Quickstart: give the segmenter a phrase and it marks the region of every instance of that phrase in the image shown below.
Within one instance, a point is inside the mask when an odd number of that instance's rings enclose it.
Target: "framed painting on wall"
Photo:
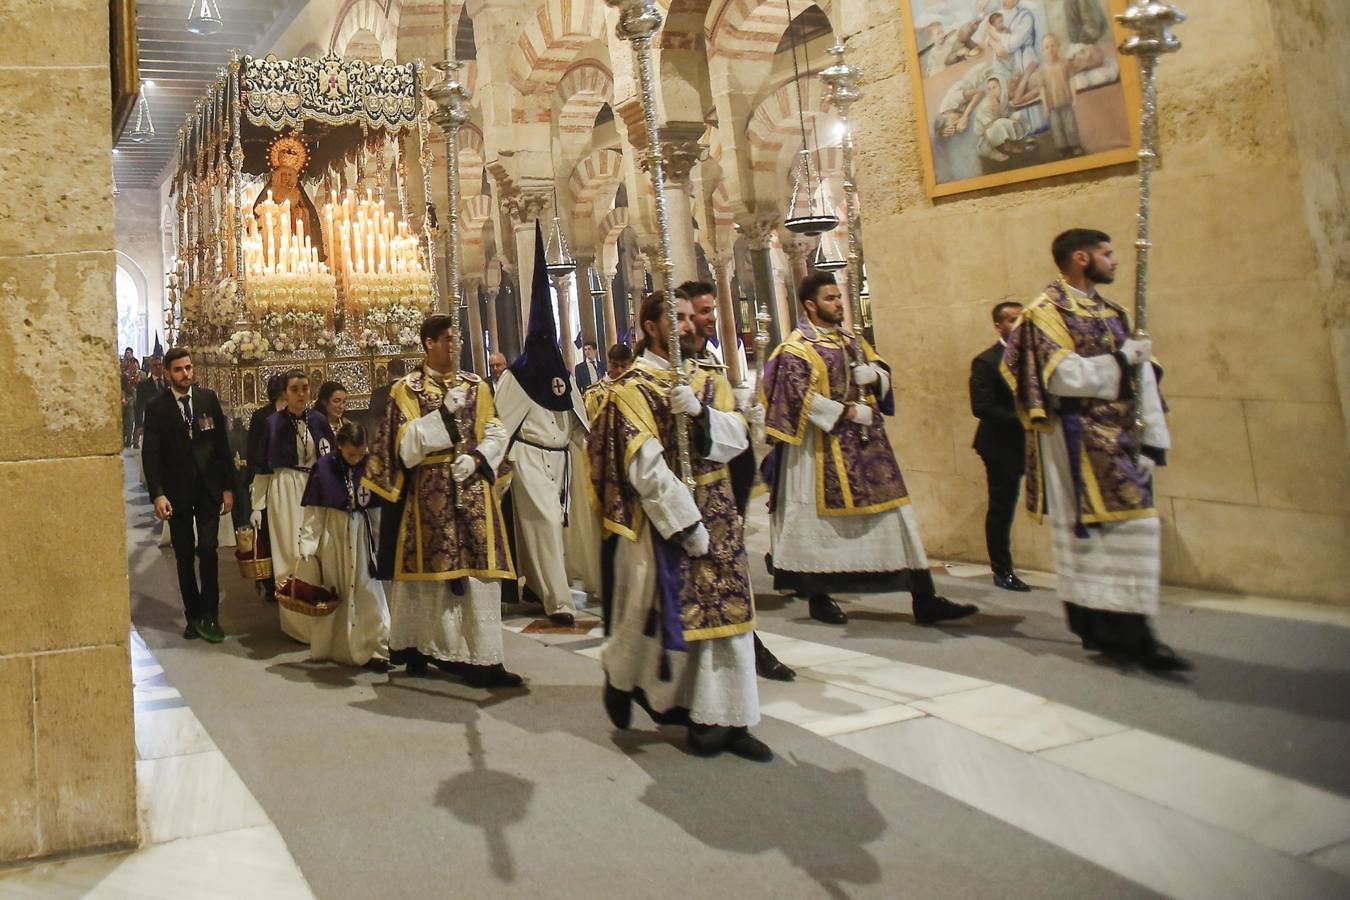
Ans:
[[[109,0],[110,58],[110,82],[112,118],[111,125],[112,144],[118,141],[134,108],[140,88],[136,0]]]
[[[1124,9],[1128,0],[901,0],[926,187],[932,198],[1135,161],[1139,139],[1139,81],[1136,63],[1116,50],[1128,34],[1113,18]]]

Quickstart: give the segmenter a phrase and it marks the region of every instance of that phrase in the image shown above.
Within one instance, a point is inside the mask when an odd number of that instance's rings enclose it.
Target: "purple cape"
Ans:
[[[300,417],[294,417],[285,408],[271,416],[268,421],[268,429],[266,457],[268,468],[273,471],[298,465],[297,453],[293,422],[298,418],[305,420],[316,448],[316,458],[323,457],[335,447],[335,437],[326,416],[308,407]]]
[[[365,473],[365,460],[355,466],[349,466],[338,451],[334,450],[318,460],[309,477],[302,500],[302,506],[319,506],[343,510],[362,509],[370,505],[372,497],[370,490],[360,485]],[[354,497],[348,494],[348,477],[350,473]]]

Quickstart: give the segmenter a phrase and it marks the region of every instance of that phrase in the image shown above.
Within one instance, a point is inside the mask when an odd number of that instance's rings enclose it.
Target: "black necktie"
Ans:
[[[192,415],[190,401],[190,395],[185,395],[178,399],[182,409],[183,419],[190,437],[192,433]]]

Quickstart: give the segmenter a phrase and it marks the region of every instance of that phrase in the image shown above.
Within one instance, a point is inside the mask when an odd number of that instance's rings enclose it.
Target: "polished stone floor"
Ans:
[[[519,614],[505,619],[507,659],[530,680],[524,690],[489,694],[443,678],[419,680],[306,663],[303,651],[279,634],[275,614],[231,574],[222,619],[233,637],[219,648],[180,640],[170,552],[160,549],[128,457],[128,516],[133,574],[133,657],[143,850],[0,872],[0,897],[687,897],[691,892],[718,897],[1344,897],[1350,885],[1350,613],[1308,604],[1168,590],[1159,628],[1198,668],[1184,677],[1158,678],[1086,656],[1064,631],[1046,574],[1027,576],[1039,589],[1024,596],[996,591],[980,566],[948,566],[936,576],[945,594],[982,605],[981,615],[941,629],[914,626],[904,596],[849,598],[850,625],[837,629],[811,622],[802,603],[773,595],[761,562],[755,565],[763,638],[799,675],[791,685],[760,681],[765,720],[756,730],[779,754],[771,765],[689,756],[677,731],[655,729],[638,714],[633,731],[616,735],[600,709],[597,623],[564,634]],[[754,556],[765,550],[764,521],[751,522]]]

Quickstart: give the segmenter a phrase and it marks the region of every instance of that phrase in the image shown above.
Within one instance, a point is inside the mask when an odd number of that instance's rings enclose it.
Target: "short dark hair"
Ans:
[[[387,372],[390,376],[401,377],[406,374],[406,362],[401,358],[392,358],[387,365]]]
[[[583,347],[589,347],[598,350],[598,345],[596,341],[590,340],[584,341]]]
[[[992,319],[995,324],[999,323],[1002,318],[1004,310],[1013,307],[1021,309],[1024,305],[1020,301],[1012,300],[1003,300],[996,304],[992,310]]]
[[[1054,238],[1051,248],[1052,257],[1057,267],[1064,270],[1073,254],[1081,250],[1092,250],[1101,244],[1111,242],[1111,237],[1103,231],[1093,229],[1075,228],[1061,233]]]
[[[164,358],[164,367],[167,369],[171,367],[173,363],[182,358],[186,357],[190,359],[191,355],[190,351],[184,347],[174,347],[166,352]]]
[[[303,369],[295,368],[283,373],[281,377],[281,392],[283,393],[288,389],[290,382],[298,378],[302,378],[308,381],[310,376]]]
[[[813,300],[817,299],[820,289],[827,285],[838,285],[835,276],[830,272],[814,272],[802,280],[798,289],[798,300],[802,303],[808,300]]]
[[[684,293],[691,299],[698,296],[709,295],[716,297],[717,293],[715,285],[708,282],[691,280],[680,284],[677,290]]]
[[[616,343],[610,347],[607,353],[607,359],[612,362],[623,364],[631,363],[634,355],[632,350],[628,345],[621,343]]]
[[[441,314],[433,314],[425,317],[420,330],[420,345],[425,352],[427,340],[435,341],[447,330],[452,326],[452,320],[449,315]]]
[[[356,421],[348,421],[337,431],[336,442],[338,446],[347,445],[357,447],[365,446],[368,441],[367,429],[362,424]]]
[[[320,387],[314,406],[327,417],[328,413],[328,404],[334,394],[339,391],[346,392],[348,391],[342,383],[335,381],[325,381]]]
[[[269,401],[275,403],[284,390],[285,384],[284,373],[275,373],[268,377],[266,385],[267,396]]]

